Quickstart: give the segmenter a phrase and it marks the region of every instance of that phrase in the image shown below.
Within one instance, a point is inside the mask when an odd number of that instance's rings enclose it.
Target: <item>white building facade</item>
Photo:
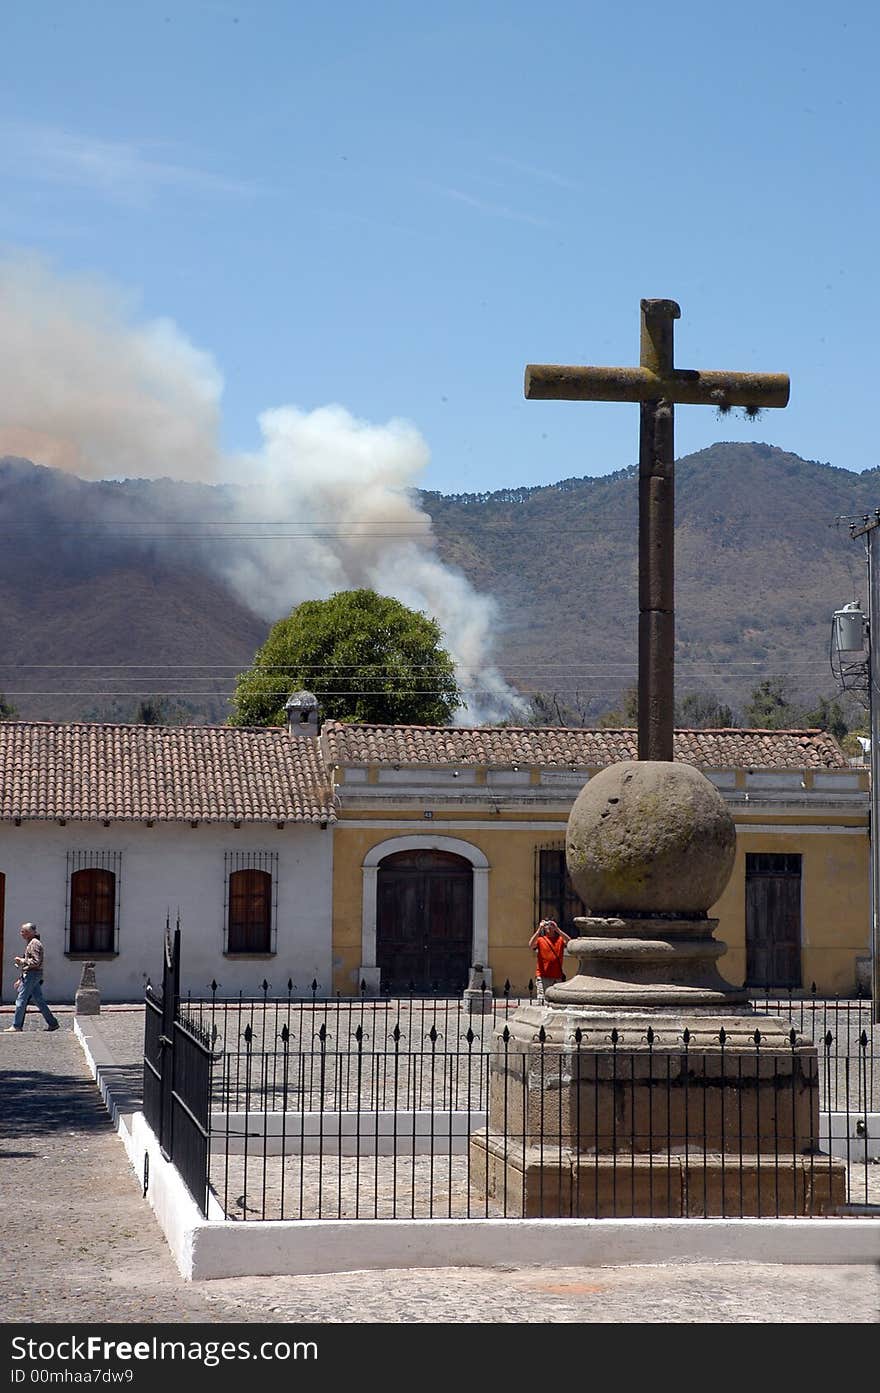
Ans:
[[[181,924],[181,989],[203,996],[216,981],[222,996],[257,993],[265,979],[274,993],[285,993],[291,980],[295,996],[327,995],[331,989],[333,803],[315,738],[289,729],[183,728],[0,722],[0,928],[3,1000],[12,1000],[20,923],[31,920],[39,927],[47,958],[45,992],[54,1003],[73,1000],[85,960],[94,963],[102,1001],[139,1001],[148,979],[160,981],[165,924]]]

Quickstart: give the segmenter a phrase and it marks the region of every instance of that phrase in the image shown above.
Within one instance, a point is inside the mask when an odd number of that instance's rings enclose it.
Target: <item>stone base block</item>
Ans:
[[[101,1000],[98,991],[90,991],[78,990],[75,995],[75,1015],[80,1016],[95,1016],[100,1014],[101,1008]]]
[[[484,991],[480,990],[472,991],[466,988],[463,993],[463,1003],[468,1015],[485,1015],[493,1013],[494,1001],[491,991]]]
[[[561,1145],[530,1146],[482,1130],[472,1135],[470,1146],[471,1184],[503,1207],[505,1215],[528,1217],[796,1217],[831,1213],[846,1202],[846,1169],[843,1162],[820,1153],[771,1155],[618,1153],[614,1155],[581,1153]]]

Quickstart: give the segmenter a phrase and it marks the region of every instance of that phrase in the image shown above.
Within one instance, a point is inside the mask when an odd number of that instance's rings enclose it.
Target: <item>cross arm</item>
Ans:
[[[637,402],[664,399],[675,403],[712,405],[723,408],[737,406],[762,408],[785,407],[789,401],[790,381],[787,374],[753,373],[673,369],[673,373],[661,376],[641,367],[589,367],[531,364],[525,370],[525,398],[535,400],[591,400]]]

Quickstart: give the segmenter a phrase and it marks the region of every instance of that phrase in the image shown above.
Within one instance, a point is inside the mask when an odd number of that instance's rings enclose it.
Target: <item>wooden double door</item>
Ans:
[[[747,853],[746,858],[746,983],[754,987],[795,988],[802,986],[801,946],[802,936],[802,867],[800,854]]]
[[[473,920],[473,877],[471,864],[461,857],[443,851],[417,850],[391,854],[380,863],[377,879],[377,959],[383,991],[457,993],[466,987],[472,952]]]

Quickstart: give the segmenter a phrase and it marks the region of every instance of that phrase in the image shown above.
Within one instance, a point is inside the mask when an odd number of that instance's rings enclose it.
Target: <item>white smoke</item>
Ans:
[[[498,610],[492,598],[475,592],[465,577],[437,558],[430,520],[413,493],[430,457],[427,445],[415,427],[398,419],[381,426],[357,420],[343,406],[331,405],[308,412],[286,405],[261,414],[262,448],[254,457],[225,457],[218,446],[222,378],[210,356],[195,348],[169,319],[137,324],[132,302],[104,282],[59,277],[34,257],[0,262],[0,454],[17,454],[89,479],[130,477],[247,483],[228,543],[209,550],[214,563],[250,607],[273,621],[306,598],[323,598],[337,590],[366,587],[394,597],[438,620],[468,702],[458,721],[498,720],[523,707],[489,659]]]
[[[221,468],[217,437],[222,380],[210,356],[198,351],[168,319],[132,326],[133,303],[114,288],[97,280],[58,277],[39,259],[21,257],[0,263],[0,453],[15,454],[89,478],[167,476],[180,479],[213,481]]]

